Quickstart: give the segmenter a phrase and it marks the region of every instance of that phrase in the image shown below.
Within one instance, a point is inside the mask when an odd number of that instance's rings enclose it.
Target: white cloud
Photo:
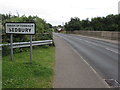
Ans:
[[[71,17],[76,17],[74,16],[81,18],[79,19],[84,19],[99,16],[105,16],[109,14],[117,14],[118,12],[118,1],[120,0],[2,0],[0,3],[1,13],[7,13],[11,12],[12,14],[16,14],[17,10],[20,15],[26,14],[24,15],[36,15],[40,17],[45,19],[48,22],[54,25],[62,24],[62,22],[66,22],[70,20]]]

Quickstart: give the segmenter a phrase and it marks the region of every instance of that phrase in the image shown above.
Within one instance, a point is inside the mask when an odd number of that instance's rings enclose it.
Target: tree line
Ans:
[[[52,35],[51,37],[52,31],[52,25],[48,23],[46,23],[46,21],[44,19],[40,18],[37,16],[28,16],[28,17],[24,15],[20,17],[19,15],[17,16],[9,14],[0,14],[0,15],[2,18],[2,27],[3,25],[2,32],[2,42],[5,43],[9,43],[10,42],[9,38],[10,40],[10,35],[5,33],[5,23],[8,22],[35,22],[36,26],[36,33],[37,34],[33,35],[33,40],[39,40],[52,39]],[[14,38],[14,42],[27,41],[29,41],[29,35],[19,35],[15,34],[13,40]]]
[[[77,17],[71,18],[71,20],[69,22],[65,23],[64,27],[66,31],[82,30],[86,30],[97,31],[120,31],[120,14],[115,15],[111,14],[109,15],[108,15],[105,17],[98,17],[92,18],[90,21],[88,18],[84,20],[79,20],[81,19]]]

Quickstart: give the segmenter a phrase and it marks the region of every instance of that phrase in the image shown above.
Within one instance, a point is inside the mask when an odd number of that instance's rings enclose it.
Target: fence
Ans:
[[[45,40],[41,41],[32,41],[32,46],[41,45],[46,45],[54,43],[53,42],[53,40]],[[13,43],[13,48],[28,47],[30,46],[30,42],[19,42],[17,43]],[[3,46],[10,46],[10,43],[6,44],[0,44],[0,50],[3,50],[1,49],[2,47]]]

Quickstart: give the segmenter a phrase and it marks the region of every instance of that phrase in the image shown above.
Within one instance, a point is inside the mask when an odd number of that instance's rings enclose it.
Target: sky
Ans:
[[[18,12],[20,16],[24,15],[29,16],[29,15],[36,16],[36,15],[43,19],[48,23],[52,24],[53,26],[62,25],[69,21],[71,17],[79,17],[81,21],[82,20],[88,18],[90,19],[96,17],[104,17],[110,14],[118,14],[118,4],[119,0],[1,0],[0,3],[0,13],[5,14],[11,13],[13,15],[17,15]]]

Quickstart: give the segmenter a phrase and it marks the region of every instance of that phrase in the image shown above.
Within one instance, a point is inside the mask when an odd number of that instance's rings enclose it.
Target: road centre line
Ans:
[[[120,53],[114,50],[108,48],[104,48],[115,53],[120,54]]]
[[[75,39],[81,40],[83,39],[76,38]]]
[[[117,52],[117,51],[107,48],[104,47],[100,45],[93,43],[89,41],[84,41],[92,44],[93,44],[97,46],[103,47],[104,48],[115,53],[120,54],[120,53]]]
[[[90,41],[85,40],[76,38],[76,39],[86,41],[84,42],[90,43],[94,45],[99,46],[105,48],[105,47],[98,44],[94,43]]]
[[[107,48],[104,47],[100,45],[87,41],[86,42],[99,46],[104,48],[115,53],[120,54],[120,53],[117,52],[117,51]]]
[[[84,41],[87,42],[97,46],[101,46],[97,44],[86,40]]]

